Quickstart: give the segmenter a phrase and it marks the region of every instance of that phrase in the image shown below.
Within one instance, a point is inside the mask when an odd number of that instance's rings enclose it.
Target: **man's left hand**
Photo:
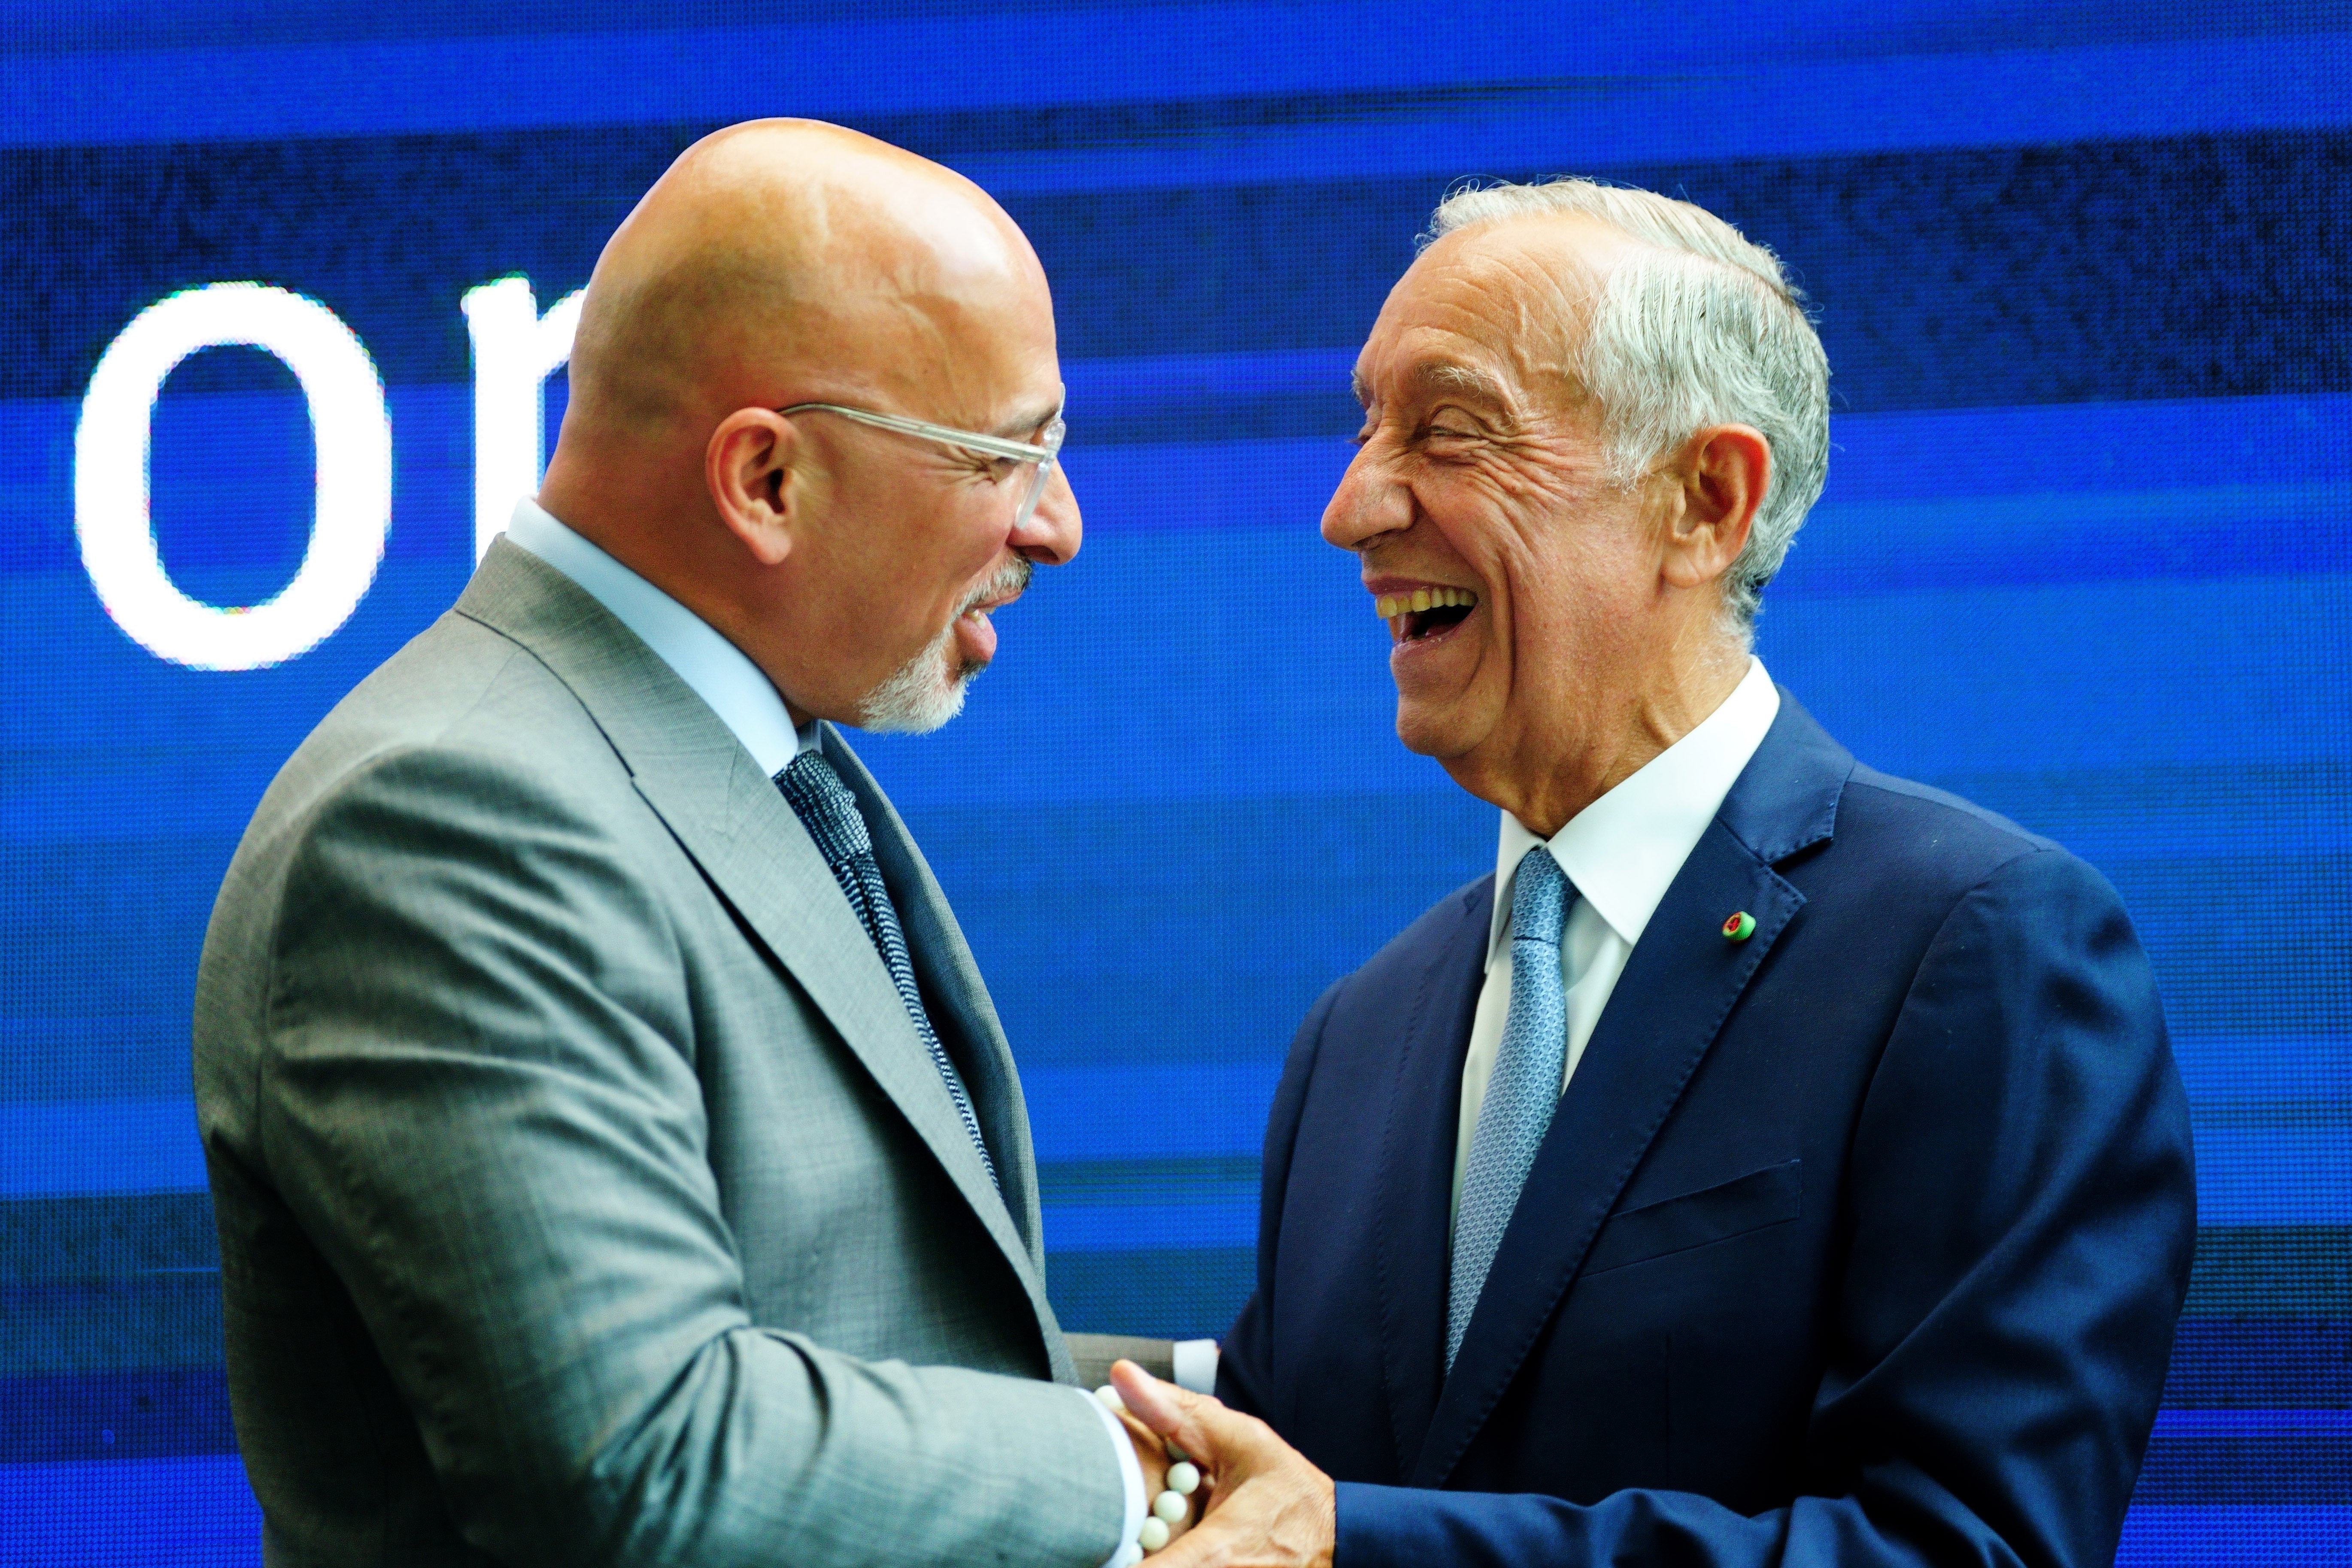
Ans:
[[[1332,1480],[1283,1441],[1262,1421],[1229,1411],[1217,1400],[1159,1381],[1129,1361],[1113,1366],[1110,1376],[1131,1415],[1187,1454],[1204,1475],[1205,1515],[1184,1536],[1148,1560],[1153,1568],[1331,1568],[1337,1523]]]

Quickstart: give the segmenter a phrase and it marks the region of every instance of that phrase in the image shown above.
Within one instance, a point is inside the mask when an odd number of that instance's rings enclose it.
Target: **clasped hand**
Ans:
[[[1131,1362],[1120,1361],[1110,1371],[1144,1463],[1147,1495],[1157,1496],[1168,1464],[1160,1445],[1172,1444],[1195,1464],[1202,1477],[1192,1500],[1201,1505],[1199,1518],[1171,1522],[1170,1545],[1148,1559],[1150,1568],[1331,1568],[1337,1522],[1332,1480],[1276,1436],[1263,1421],[1228,1410],[1220,1401],[1159,1381]]]

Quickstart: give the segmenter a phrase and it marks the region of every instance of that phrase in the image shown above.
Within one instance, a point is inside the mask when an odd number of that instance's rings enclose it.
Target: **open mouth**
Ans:
[[[1026,559],[1015,558],[966,597],[955,619],[970,623],[977,628],[990,629],[990,618],[993,613],[1023,597],[1034,576],[1034,567]]]
[[[1375,612],[1389,623],[1393,638],[1400,643],[1413,643],[1441,637],[1459,625],[1472,613],[1478,602],[1476,594],[1471,590],[1439,586],[1381,595],[1375,599]]]

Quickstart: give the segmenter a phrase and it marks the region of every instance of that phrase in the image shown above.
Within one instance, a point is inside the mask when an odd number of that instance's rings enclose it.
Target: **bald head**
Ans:
[[[1050,306],[1042,269],[1020,229],[983,191],[954,172],[856,132],[812,121],[766,120],[730,128],[698,142],[676,161],[608,242],[590,281],[570,367],[572,405],[600,437],[677,436],[698,440],[712,420],[737,407],[812,400],[866,401],[915,390],[978,395],[980,382],[1017,337],[1051,339]]]
[[[989,615],[1019,595],[1033,565],[1068,560],[1081,535],[1076,505],[1057,468],[1022,456],[1041,447],[1062,402],[1052,304],[1042,266],[1015,224],[983,191],[953,172],[862,134],[811,121],[762,121],[698,141],[656,184],[609,241],[592,277],[570,360],[570,403],[539,499],[547,510],[719,629],[768,674],[795,715],[919,729],[943,721],[996,647]],[[993,451],[877,427],[860,415],[890,416],[998,438]]]

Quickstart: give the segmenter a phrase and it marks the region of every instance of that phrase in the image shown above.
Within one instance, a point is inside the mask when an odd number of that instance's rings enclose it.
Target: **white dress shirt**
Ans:
[[[1568,1022],[1563,1091],[1633,951],[1655,910],[1772,724],[1780,705],[1780,696],[1760,662],[1752,658],[1746,676],[1712,714],[1650,763],[1581,811],[1548,841],[1550,852],[1578,895],[1565,921],[1560,950]],[[1509,930],[1516,873],[1524,854],[1543,841],[1506,811],[1501,817],[1488,959],[1471,1033],[1461,1089],[1450,1214],[1457,1213],[1466,1162],[1507,1016],[1513,963]]]
[[[652,649],[702,699],[772,778],[800,753],[818,744],[815,721],[796,729],[777,688],[745,653],[690,610],[528,499],[519,500],[505,535],[509,541],[561,572],[591,595]]]
[[[518,502],[506,533],[509,541],[563,574],[596,599],[671,668],[707,703],[770,777],[819,742],[816,721],[796,728],[776,687],[746,654],[687,607],[526,498]],[[1104,1568],[1126,1568],[1141,1556],[1135,1541],[1144,1517],[1143,1480],[1139,1462],[1124,1426],[1091,1394],[1072,1390],[1103,1422],[1121,1469],[1125,1516],[1118,1547]]]

